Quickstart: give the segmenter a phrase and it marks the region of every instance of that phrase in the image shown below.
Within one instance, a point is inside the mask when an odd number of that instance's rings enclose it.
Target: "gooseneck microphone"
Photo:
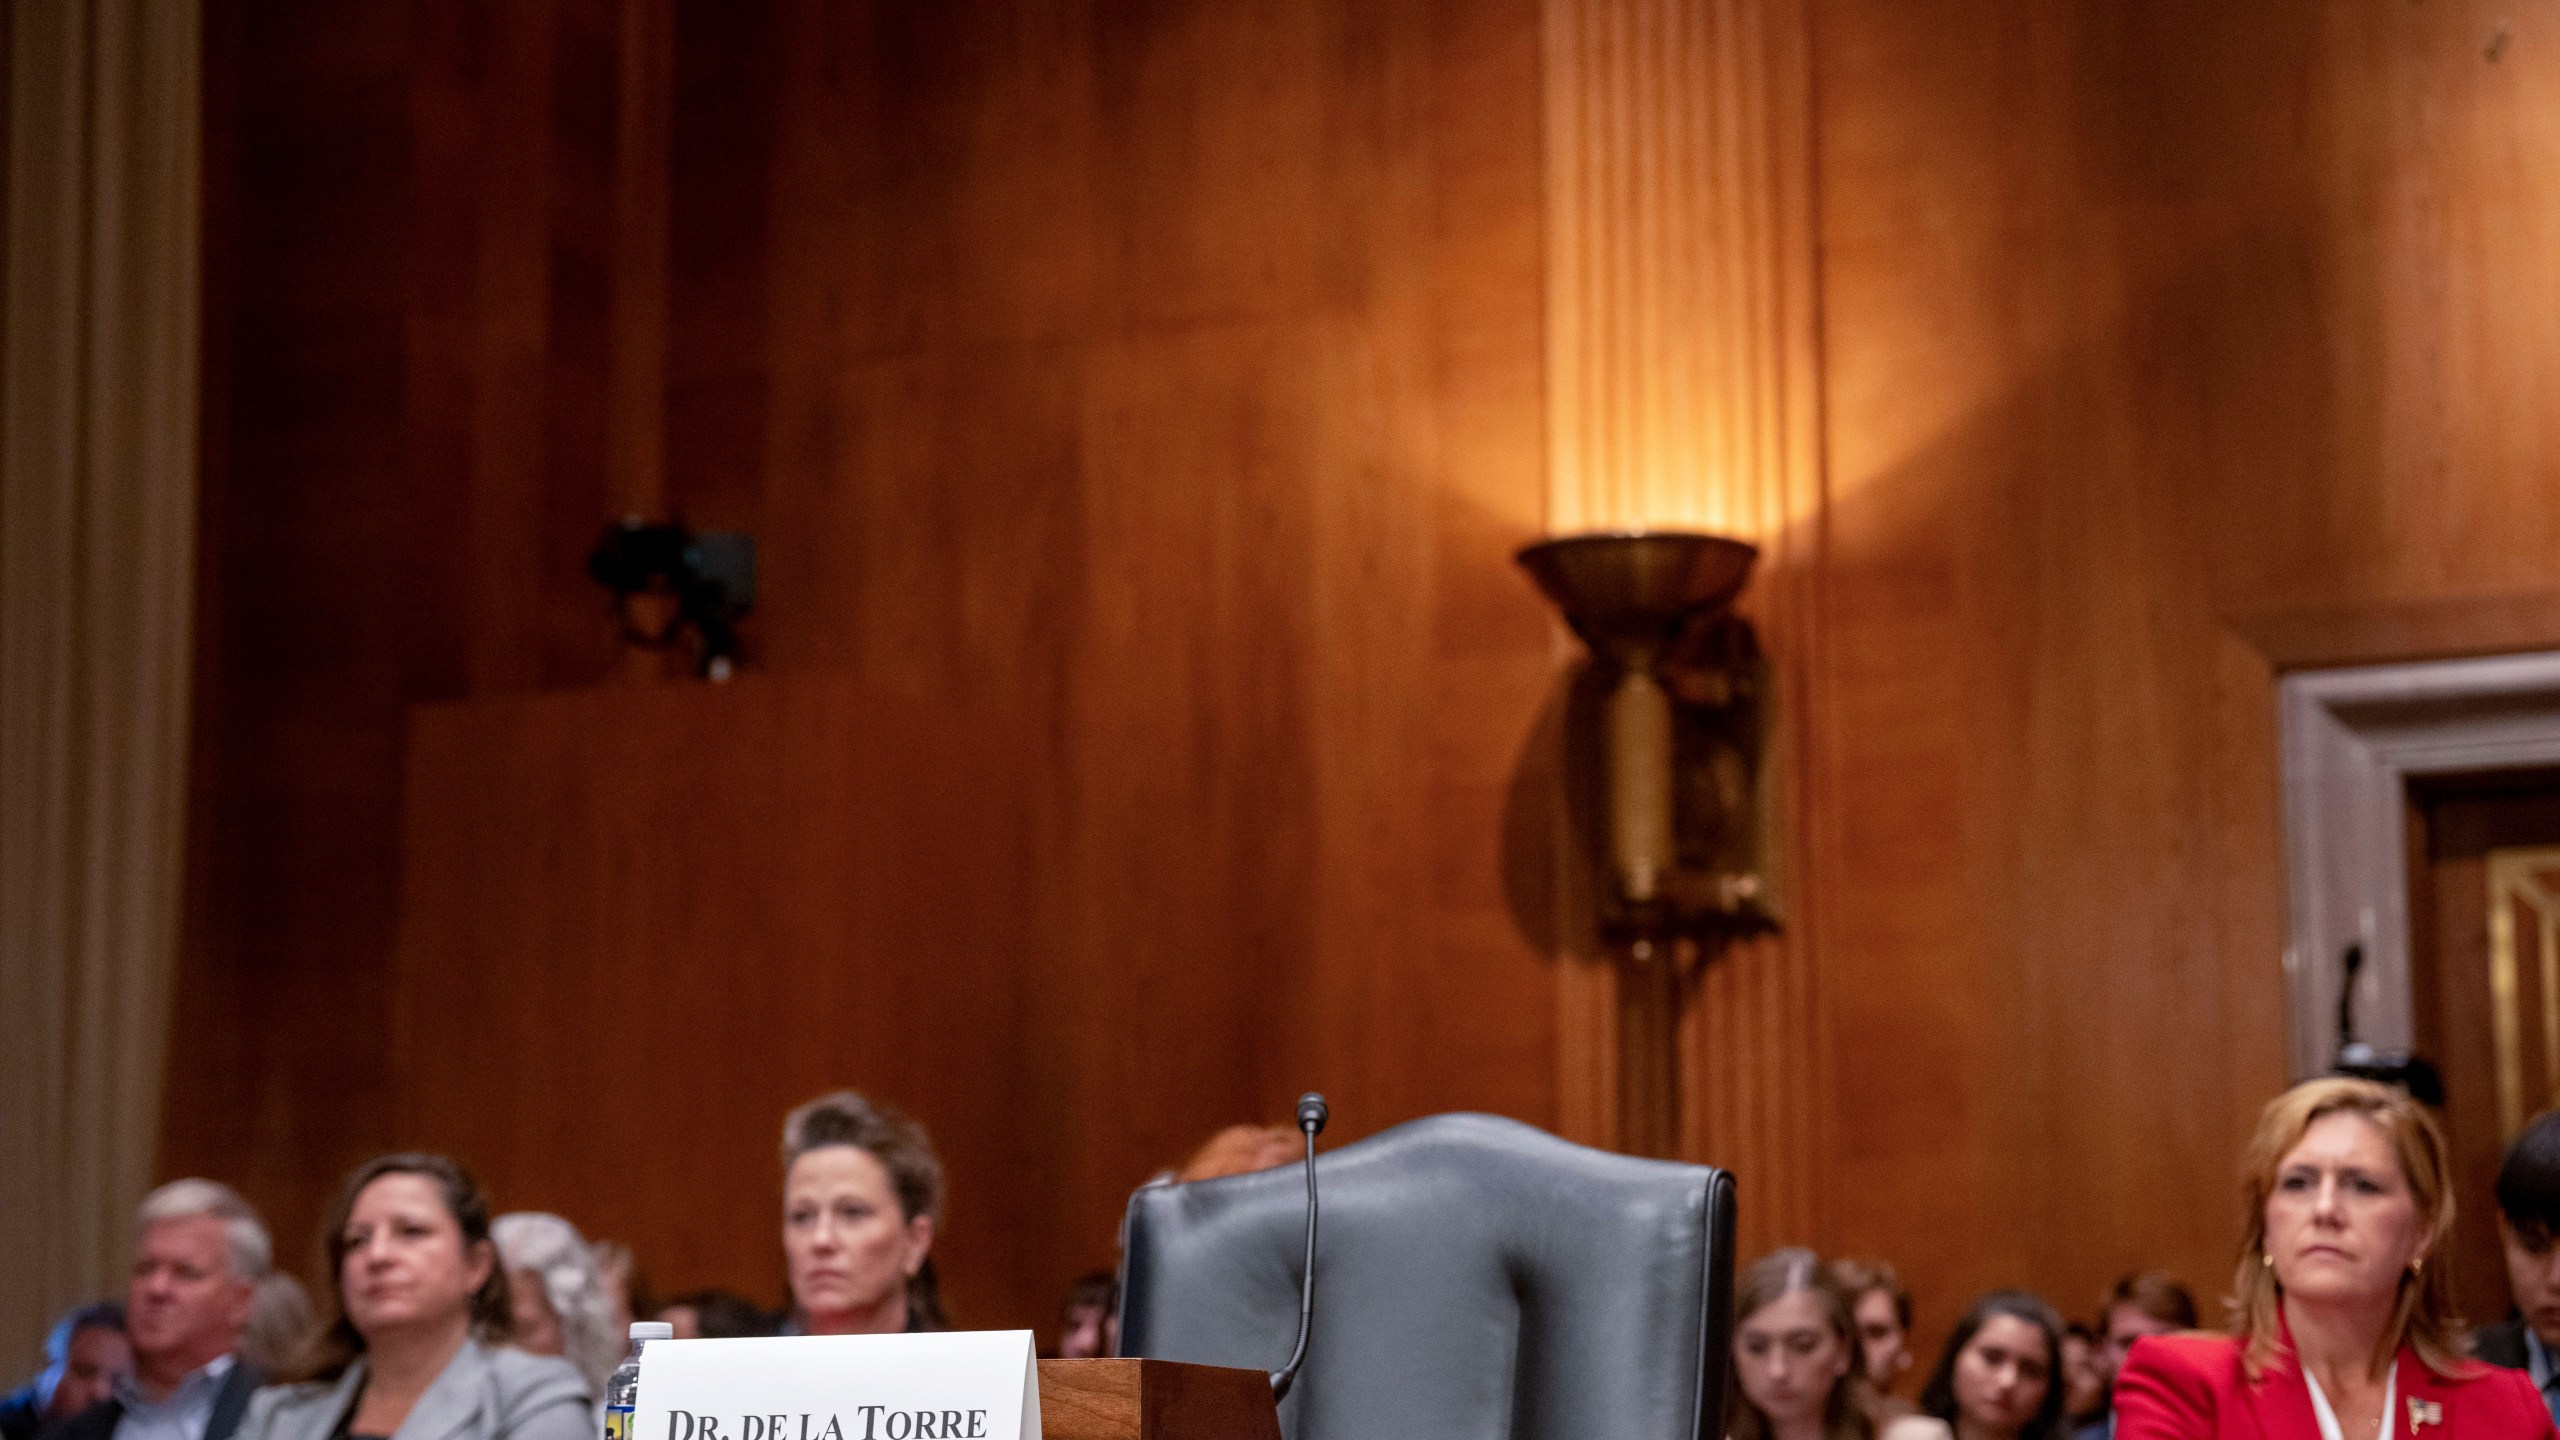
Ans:
[[[1293,1354],[1286,1365],[1269,1377],[1275,1402],[1286,1396],[1305,1358],[1311,1326],[1318,1211],[1315,1159],[1315,1139],[1328,1122],[1329,1110],[1321,1094],[1309,1091],[1300,1098],[1296,1108],[1296,1120],[1305,1140],[1305,1173],[1307,1185],[1307,1220],[1301,1305],[1297,1338]]]

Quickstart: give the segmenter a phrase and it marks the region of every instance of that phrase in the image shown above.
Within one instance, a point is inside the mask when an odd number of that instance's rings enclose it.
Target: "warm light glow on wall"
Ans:
[[[1608,531],[1693,530],[1755,539],[1771,533],[1791,518],[1780,508],[1775,514],[1733,469],[1686,464],[1675,448],[1670,456],[1655,453],[1634,464],[1605,464],[1568,469],[1551,458],[1550,505],[1546,525],[1551,534],[1569,534]]]
[[[1684,528],[1766,540],[1817,505],[1805,158],[1798,128],[1768,123],[1798,100],[1793,30],[1769,23],[1766,7],[1746,0],[1552,0],[1545,10],[1548,157],[1548,531]]]

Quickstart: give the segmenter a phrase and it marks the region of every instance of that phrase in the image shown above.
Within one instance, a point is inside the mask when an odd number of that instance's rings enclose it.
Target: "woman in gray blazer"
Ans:
[[[489,1237],[489,1204],[467,1173],[445,1156],[412,1153],[384,1156],[358,1168],[344,1187],[325,1234],[335,1293],[334,1317],[286,1383],[261,1390],[253,1399],[235,1440],[594,1440],[594,1413],[587,1383],[567,1361],[504,1349],[510,1312],[507,1280]]]

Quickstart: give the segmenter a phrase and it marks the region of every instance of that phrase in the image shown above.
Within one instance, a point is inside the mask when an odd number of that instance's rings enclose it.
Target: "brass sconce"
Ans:
[[[1590,800],[1583,808],[1599,875],[1597,917],[1601,939],[1641,963],[1676,940],[1693,940],[1700,963],[1733,939],[1774,930],[1758,799],[1767,704],[1766,670],[1751,625],[1731,609],[1759,553],[1751,544],[1706,533],[1653,531],[1565,536],[1529,545],[1516,557],[1589,648],[1594,660],[1568,741],[1570,783]]]

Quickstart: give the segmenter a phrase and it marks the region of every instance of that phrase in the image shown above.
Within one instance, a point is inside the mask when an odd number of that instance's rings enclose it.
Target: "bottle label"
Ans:
[[[616,1405],[607,1407],[604,1426],[604,1440],[632,1440],[632,1428],[635,1416],[635,1407],[627,1405]]]

